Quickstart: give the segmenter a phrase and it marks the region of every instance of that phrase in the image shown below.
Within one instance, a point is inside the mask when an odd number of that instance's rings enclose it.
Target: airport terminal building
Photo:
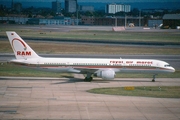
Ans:
[[[69,17],[65,17],[61,16],[50,18],[36,18],[18,17],[0,17],[0,24],[23,24],[40,25],[78,25],[76,24],[86,25],[105,26],[127,26],[132,23],[135,25],[133,26],[141,26],[156,27],[162,24],[163,25],[162,28],[167,29],[179,29],[180,23],[180,14],[166,14],[160,19],[146,19],[142,17],[141,18],[137,17],[97,17],[90,17],[82,16],[81,19],[78,19]]]
[[[42,18],[32,18],[16,17],[0,17],[0,23],[3,24],[24,24],[39,25],[76,25],[78,20],[78,22],[80,22],[79,20],[70,18],[71,17],[55,17],[50,19],[46,18],[48,19]]]
[[[165,28],[169,28],[176,29],[177,27],[177,30],[179,25],[180,27],[180,14],[165,14],[163,17],[163,25]]]

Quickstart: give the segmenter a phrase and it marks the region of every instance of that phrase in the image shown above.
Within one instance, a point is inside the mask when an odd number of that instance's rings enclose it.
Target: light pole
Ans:
[[[141,25],[141,9],[139,12],[139,28]]]
[[[115,15],[115,27],[117,27],[117,17]]]
[[[77,4],[76,16],[77,20],[76,18],[77,23],[77,27],[78,25],[78,6]]]
[[[125,27],[126,29],[127,19],[126,21],[127,17],[126,19],[126,13],[125,15]]]

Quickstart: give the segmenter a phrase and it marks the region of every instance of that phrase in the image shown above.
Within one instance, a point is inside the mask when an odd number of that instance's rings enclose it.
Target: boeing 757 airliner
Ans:
[[[86,58],[49,58],[41,57],[38,55],[36,53],[19,35],[14,32],[8,31],[10,32],[6,32],[11,45],[15,55],[16,59],[11,60],[10,62],[19,65],[37,69],[62,73],[63,72],[67,73],[71,73],[86,74],[85,81],[90,81],[94,78],[92,77],[95,76],[102,78],[104,80],[110,80],[114,79],[116,73],[149,73],[153,74],[153,80],[152,78],[153,83],[155,80],[155,76],[160,73],[170,73],[175,72],[175,69],[172,67],[166,62],[158,60],[148,59],[108,59]]]

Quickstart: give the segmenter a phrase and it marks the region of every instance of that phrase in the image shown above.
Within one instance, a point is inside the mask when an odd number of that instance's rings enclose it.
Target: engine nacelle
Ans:
[[[115,73],[114,71],[110,70],[103,70],[105,71],[101,71],[97,72],[96,76],[97,74],[97,77],[100,77],[105,80],[110,80],[114,79]]]

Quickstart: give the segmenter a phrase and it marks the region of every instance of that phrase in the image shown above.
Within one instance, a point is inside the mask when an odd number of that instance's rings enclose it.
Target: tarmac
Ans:
[[[166,98],[137,97],[108,95],[96,94],[85,92],[88,90],[93,88],[112,87],[135,86],[180,86],[180,78],[157,78],[155,82],[151,82],[151,78],[120,78],[110,81],[105,81],[97,79],[91,82],[83,82],[82,79],[77,78],[82,76],[75,75],[76,78],[46,78],[24,77],[4,77],[0,76],[0,119],[59,119],[66,120],[64,119],[81,120],[180,120],[180,99]]]

